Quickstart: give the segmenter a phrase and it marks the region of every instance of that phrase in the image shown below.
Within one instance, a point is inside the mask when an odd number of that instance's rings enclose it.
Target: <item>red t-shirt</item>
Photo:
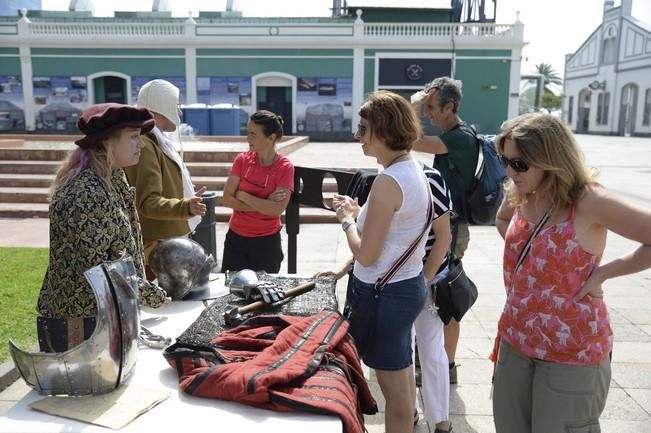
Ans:
[[[238,155],[233,162],[230,175],[239,178],[238,189],[260,198],[266,199],[276,188],[281,187],[294,191],[294,166],[286,156],[279,155],[271,165],[266,167],[259,164],[256,153],[252,151],[247,151]],[[248,237],[259,237],[273,235],[281,229],[281,216],[271,216],[255,211],[242,211],[234,210],[229,222],[229,228],[238,235]]]

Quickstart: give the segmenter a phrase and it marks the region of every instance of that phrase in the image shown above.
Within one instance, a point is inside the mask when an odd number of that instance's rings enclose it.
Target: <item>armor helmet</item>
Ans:
[[[235,273],[232,278],[229,285],[230,292],[236,296],[247,299],[251,298],[252,291],[258,286],[259,282],[257,275],[252,269],[244,269]]]
[[[185,236],[162,241],[153,248],[149,257],[149,264],[158,280],[158,285],[167,291],[168,295],[174,300],[181,300],[191,291],[195,289],[205,289],[209,283],[209,273],[216,263],[212,255],[207,255],[201,245]]]

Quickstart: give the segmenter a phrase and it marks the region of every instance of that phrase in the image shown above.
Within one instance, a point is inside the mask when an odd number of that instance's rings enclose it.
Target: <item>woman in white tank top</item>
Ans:
[[[350,329],[364,363],[375,370],[381,389],[386,401],[385,427],[386,433],[403,432],[412,430],[416,388],[412,366],[411,341],[411,328],[425,301],[426,287],[422,272],[422,263],[426,238],[423,234],[428,214],[428,203],[431,199],[428,185],[420,165],[412,159],[409,153],[413,143],[420,135],[420,126],[417,116],[408,102],[398,94],[382,91],[371,95],[359,111],[361,119],[355,138],[359,140],[366,155],[375,157],[384,168],[375,179],[367,202],[360,209],[356,201],[346,196],[337,196],[333,202],[354,258],[354,281],[348,296]],[[415,239],[417,244],[414,252],[380,291],[375,286],[376,281],[383,277]]]

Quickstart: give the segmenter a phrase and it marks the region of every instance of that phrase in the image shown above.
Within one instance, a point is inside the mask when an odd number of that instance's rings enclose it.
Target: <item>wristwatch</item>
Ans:
[[[345,221],[341,223],[341,227],[344,232],[348,231],[347,230],[350,226],[355,224],[355,222],[353,221]]]

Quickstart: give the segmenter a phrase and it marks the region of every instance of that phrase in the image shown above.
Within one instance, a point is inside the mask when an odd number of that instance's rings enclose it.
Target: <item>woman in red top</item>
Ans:
[[[611,376],[610,363],[613,335],[607,309],[603,299],[602,284],[608,279],[637,272],[651,267],[651,212],[632,205],[608,192],[584,166],[578,144],[568,127],[559,119],[548,114],[532,113],[507,121],[497,139],[497,148],[510,179],[506,187],[506,198],[498,213],[496,225],[505,242],[503,265],[506,290],[506,302],[498,324],[499,347],[494,378],[493,409],[496,433],[599,432],[599,418],[605,406]],[[627,255],[602,264],[602,259],[609,230],[637,242],[639,247]],[[519,267],[515,263],[531,237],[530,247]],[[543,220],[540,230],[532,237],[535,225]]]
[[[280,216],[288,205],[294,184],[294,167],[288,158],[276,152],[275,143],[283,137],[283,123],[281,117],[269,111],[264,110],[253,113],[247,124],[247,140],[250,150],[239,154],[235,159],[224,189],[223,204],[233,210],[225,240],[221,272],[236,271],[243,269],[263,270],[269,273],[278,273],[283,257],[280,234],[281,226]]]

